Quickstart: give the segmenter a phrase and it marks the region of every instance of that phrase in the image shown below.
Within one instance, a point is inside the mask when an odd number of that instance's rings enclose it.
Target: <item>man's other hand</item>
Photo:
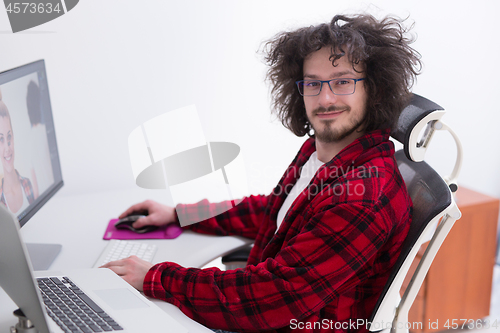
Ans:
[[[128,283],[138,290],[143,292],[143,283],[146,275],[149,269],[154,265],[150,263],[141,259],[136,256],[132,256],[127,258],[115,261],[110,262],[100,267],[101,268],[108,268],[124,279]]]

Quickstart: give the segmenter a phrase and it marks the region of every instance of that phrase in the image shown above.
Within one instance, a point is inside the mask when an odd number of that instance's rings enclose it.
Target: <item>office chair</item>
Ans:
[[[413,203],[412,223],[400,255],[377,303],[369,322],[371,322],[370,331],[374,332],[382,330],[389,331],[396,333],[407,332],[411,325],[408,321],[408,313],[411,307],[436,254],[457,219],[462,216],[455,202],[453,194],[458,188],[456,180],[461,168],[462,156],[462,148],[459,140],[455,133],[440,120],[444,113],[443,109],[438,105],[418,95],[414,95],[410,103],[403,111],[396,127],[390,135],[403,144],[405,149],[396,152],[395,157],[401,174],[404,180]],[[431,138],[435,130],[446,130],[451,133],[457,145],[457,159],[451,175],[443,178],[423,160]],[[401,298],[399,293],[403,282],[414,259],[422,244],[429,239],[429,234],[434,232],[428,246],[407,287],[405,292]],[[418,138],[423,130],[422,139]]]
[[[451,229],[455,221],[460,218],[461,214],[455,202],[453,194],[458,188],[456,180],[461,168],[462,158],[462,148],[458,137],[449,127],[442,123],[441,118],[445,112],[442,107],[421,96],[414,94],[408,106],[402,111],[396,127],[391,134],[393,138],[402,143],[404,148],[395,153],[395,157],[401,174],[404,180],[413,203],[412,223],[400,255],[386,284],[369,321],[369,328],[371,332],[384,331],[395,333],[407,332],[409,327],[408,318],[408,312],[419,290],[431,264],[441,245]],[[423,160],[431,138],[436,130],[446,130],[450,132],[457,145],[457,157],[455,166],[450,176],[442,178],[438,173]],[[247,246],[221,258],[225,265],[227,270],[245,266],[251,247]],[[420,247],[434,232],[428,246],[406,289],[404,295],[400,297],[401,286]]]

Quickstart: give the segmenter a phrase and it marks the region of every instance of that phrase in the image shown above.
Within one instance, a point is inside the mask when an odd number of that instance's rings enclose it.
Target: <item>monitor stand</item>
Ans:
[[[48,270],[51,265],[62,249],[62,245],[58,244],[46,244],[30,243],[26,243],[26,245],[33,268],[34,271],[44,270]]]

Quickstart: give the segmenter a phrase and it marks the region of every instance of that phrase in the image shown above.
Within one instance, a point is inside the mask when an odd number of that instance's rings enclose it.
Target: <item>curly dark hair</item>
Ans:
[[[308,55],[325,47],[330,47],[332,54],[330,59],[335,67],[336,61],[346,55],[354,67],[359,64],[363,65],[366,79],[364,83],[368,95],[366,115],[363,124],[363,129],[368,132],[377,129],[392,128],[411,97],[410,89],[421,69],[420,54],[409,45],[415,40],[406,34],[413,26],[407,29],[402,24],[404,20],[393,17],[389,17],[379,20],[368,14],[350,16],[336,15],[329,24],[322,24],[303,28],[290,32],[282,32],[264,44],[265,60],[270,67],[267,73],[267,79],[271,82],[272,88],[271,93],[274,111],[285,127],[298,136],[304,136],[310,129],[302,97],[298,92],[295,82],[303,79],[303,62]]]

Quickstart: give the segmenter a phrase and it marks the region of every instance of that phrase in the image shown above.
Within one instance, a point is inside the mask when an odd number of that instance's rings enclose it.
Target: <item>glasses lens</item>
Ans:
[[[332,80],[329,82],[330,86],[331,89],[334,94],[340,95],[344,95],[353,94],[354,92],[355,87],[355,83],[354,79],[335,79],[337,80]]]
[[[314,96],[319,94],[321,89],[321,83],[320,81],[310,80],[305,80],[298,83],[300,93],[304,96]]]

